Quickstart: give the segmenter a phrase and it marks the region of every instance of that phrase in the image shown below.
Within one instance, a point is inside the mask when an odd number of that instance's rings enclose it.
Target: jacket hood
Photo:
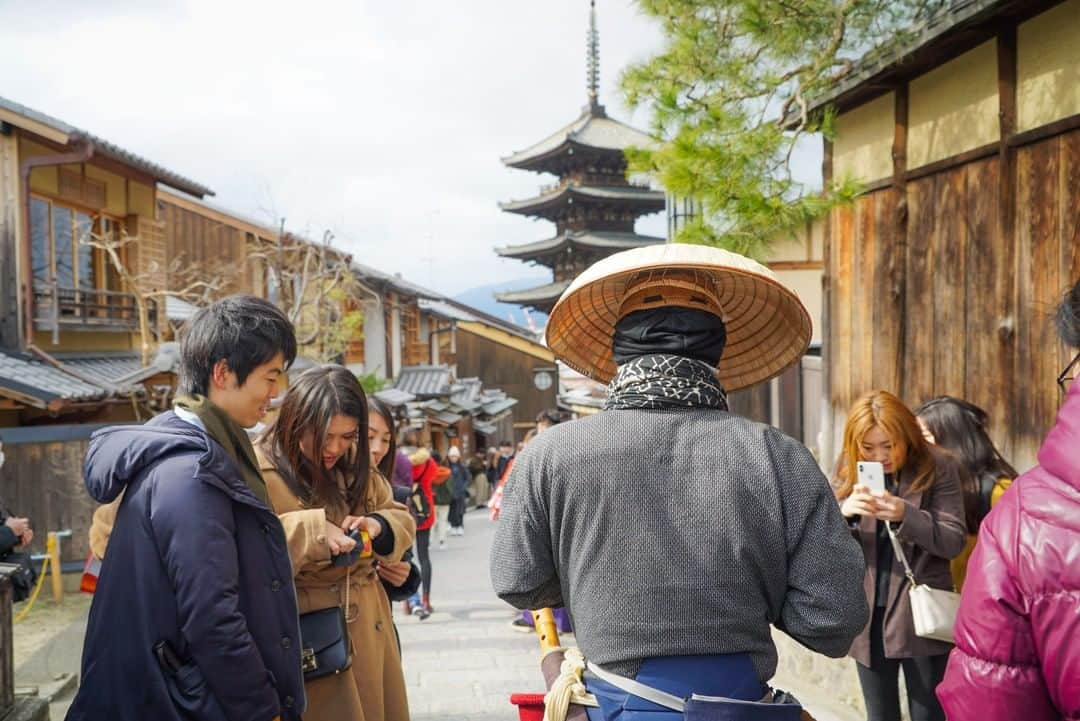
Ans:
[[[1058,414],[1056,423],[1047,436],[1038,454],[1039,463],[1047,472],[1077,488],[1080,488],[1080,466],[1076,462],[1075,448],[1080,447],[1080,382],[1073,382]]]
[[[84,481],[89,494],[96,500],[103,503],[111,502],[150,465],[169,455],[184,452],[199,453],[205,466],[229,462],[223,450],[211,443],[202,430],[180,419],[170,411],[156,417],[143,425],[117,426],[102,429],[93,434],[84,464]]]

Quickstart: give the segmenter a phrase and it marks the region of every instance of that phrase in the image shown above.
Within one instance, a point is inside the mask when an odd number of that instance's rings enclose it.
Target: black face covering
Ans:
[[[726,342],[726,328],[722,318],[704,310],[679,307],[662,307],[635,311],[628,314],[617,322],[613,339],[613,357],[616,364],[621,365],[637,357],[652,354],[670,354],[699,360],[714,366],[720,361]]]

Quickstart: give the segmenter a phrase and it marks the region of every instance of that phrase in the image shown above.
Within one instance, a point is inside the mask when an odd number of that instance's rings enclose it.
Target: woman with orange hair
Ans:
[[[856,638],[848,654],[854,658],[870,721],[900,721],[898,674],[903,669],[912,721],[931,721],[945,718],[934,692],[943,677],[951,643],[916,636],[909,595],[910,583],[889,537],[889,528],[896,535],[918,583],[952,591],[950,560],[962,551],[966,537],[960,475],[966,472],[951,455],[927,443],[912,412],[897,398],[886,391],[875,391],[859,399],[851,410],[845,427],[842,453],[832,482],[843,513],[861,545],[866,562],[864,589],[873,613],[869,626]],[[874,491],[856,481],[858,461],[880,462],[885,473],[885,491]]]

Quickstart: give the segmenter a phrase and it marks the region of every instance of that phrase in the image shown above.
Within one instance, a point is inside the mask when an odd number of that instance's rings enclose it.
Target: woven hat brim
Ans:
[[[727,340],[723,355],[718,365],[718,376],[726,389],[732,391],[753,386],[775,377],[799,360],[809,346],[812,330],[810,316],[796,294],[777,281],[765,267],[735,254],[717,250],[733,264],[670,261],[655,265],[641,264],[620,268],[613,255],[586,271],[564,293],[549,316],[546,333],[548,346],[558,358],[580,373],[603,383],[608,383],[617,371],[612,355],[612,341],[620,307],[629,282],[644,273],[662,274],[667,270],[692,271],[716,283],[725,312]],[[628,251],[617,255],[626,256],[637,251]]]

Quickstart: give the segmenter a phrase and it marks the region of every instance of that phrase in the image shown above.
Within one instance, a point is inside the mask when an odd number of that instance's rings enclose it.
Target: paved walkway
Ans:
[[[434,568],[432,604],[436,612],[425,621],[401,616],[400,607],[395,608],[402,645],[411,712],[413,721],[445,720],[510,721],[516,718],[516,709],[508,701],[512,692],[543,692],[543,680],[539,670],[539,647],[535,634],[518,632],[510,624],[517,614],[497,598],[491,588],[488,570],[488,555],[496,524],[489,520],[486,511],[470,511],[466,518],[466,537],[447,537],[447,550],[431,550]],[[837,689],[817,688],[810,673],[806,679],[783,677],[774,678],[774,684],[796,693],[818,721],[855,721],[860,717],[837,701]],[[570,634],[561,640],[571,646],[575,639]],[[811,654],[800,654],[800,660],[807,662]]]
[[[495,526],[488,518],[486,510],[468,512],[465,522],[467,536],[447,538],[447,550],[431,549],[434,568],[432,602],[435,613],[426,620],[402,617],[399,603],[395,612],[402,643],[404,665],[413,721],[508,720],[516,719],[516,710],[509,702],[509,694],[516,692],[543,692],[544,686],[539,667],[539,647],[535,634],[515,630],[510,623],[518,614],[497,598],[491,588],[488,571],[488,554]]]
[[[402,616],[399,603],[394,607],[403,649],[404,665],[413,721],[511,721],[517,718],[516,709],[508,702],[511,692],[543,692],[536,635],[519,631],[510,625],[517,613],[496,598],[489,582],[488,555],[496,524],[489,521],[486,511],[470,511],[466,518],[466,537],[448,537],[446,550],[432,549],[434,580],[432,598],[435,613],[426,620]],[[78,673],[85,619],[71,625],[17,669],[16,678],[19,684],[47,685],[62,673]],[[859,717],[836,703],[837,690],[822,686],[811,673],[799,674],[805,678],[779,678],[775,683],[798,694],[818,721],[854,721]],[[71,698],[67,695],[52,705],[52,719],[62,719]],[[575,643],[572,634],[562,638],[569,645]]]

